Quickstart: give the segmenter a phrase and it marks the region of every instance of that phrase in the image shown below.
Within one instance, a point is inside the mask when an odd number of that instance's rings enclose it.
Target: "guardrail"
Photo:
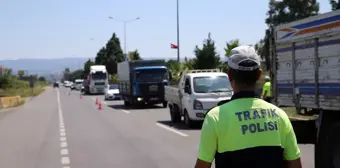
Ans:
[[[25,101],[20,97],[22,96],[13,96],[9,97],[1,97],[0,100],[0,108],[4,108],[15,107],[23,103]]]

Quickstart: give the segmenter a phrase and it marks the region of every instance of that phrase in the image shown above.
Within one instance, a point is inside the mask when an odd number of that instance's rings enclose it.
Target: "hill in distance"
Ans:
[[[82,69],[84,64],[89,58],[81,57],[71,57],[70,58],[66,58],[44,59],[27,59],[5,60],[0,60],[0,65],[3,66],[10,68],[15,72],[19,70],[24,70],[28,72],[28,74],[38,74],[40,75],[45,74],[58,73],[62,72],[65,68],[70,68],[71,72],[78,69]]]

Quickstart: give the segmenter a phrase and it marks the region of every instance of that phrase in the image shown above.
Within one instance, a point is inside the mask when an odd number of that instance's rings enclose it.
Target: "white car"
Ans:
[[[116,84],[110,84],[110,86],[109,84],[105,90],[105,100],[110,100],[121,99],[120,93],[119,92],[118,85]]]

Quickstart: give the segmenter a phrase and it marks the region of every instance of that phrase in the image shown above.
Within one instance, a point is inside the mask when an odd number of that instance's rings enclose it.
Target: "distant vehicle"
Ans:
[[[74,83],[72,83],[70,87],[71,90],[75,90],[76,88],[76,84]]]
[[[225,100],[229,100],[233,93],[227,74],[219,71],[218,69],[209,69],[207,70],[192,70],[186,73],[182,74],[181,78],[177,86],[165,86],[165,99],[169,102],[170,116],[173,123],[181,122],[181,117],[184,116],[184,122],[188,127],[192,127],[195,122],[204,120],[205,114],[208,110],[218,105],[219,102]]]
[[[67,87],[71,87],[73,84],[73,82],[69,81],[64,81],[64,86]]]
[[[117,84],[110,84],[110,86],[109,84],[105,90],[105,100],[112,100],[119,99],[121,98],[118,86]]]
[[[124,101],[125,106],[131,105],[144,104],[157,104],[162,103],[163,107],[167,107],[167,103],[164,98],[164,86],[169,85],[169,73],[164,60],[139,60],[137,61],[125,61],[118,64],[118,70],[119,90]]]
[[[76,79],[75,82],[75,87],[74,85],[75,88],[73,89],[77,90],[81,90],[83,85],[84,80],[82,79]]]
[[[105,88],[107,87],[108,83],[108,74],[105,65],[94,65],[90,67],[90,71],[86,80],[83,81],[84,89],[82,90],[86,93],[84,94],[104,94],[105,92]]]
[[[59,85],[56,81],[53,85],[54,88],[57,88],[55,87],[59,88]]]

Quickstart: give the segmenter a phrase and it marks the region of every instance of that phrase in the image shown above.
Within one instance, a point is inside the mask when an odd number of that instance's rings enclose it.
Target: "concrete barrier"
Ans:
[[[4,108],[15,107],[23,103],[25,101],[20,97],[22,96],[13,96],[9,97],[1,97],[0,100],[0,108]]]

